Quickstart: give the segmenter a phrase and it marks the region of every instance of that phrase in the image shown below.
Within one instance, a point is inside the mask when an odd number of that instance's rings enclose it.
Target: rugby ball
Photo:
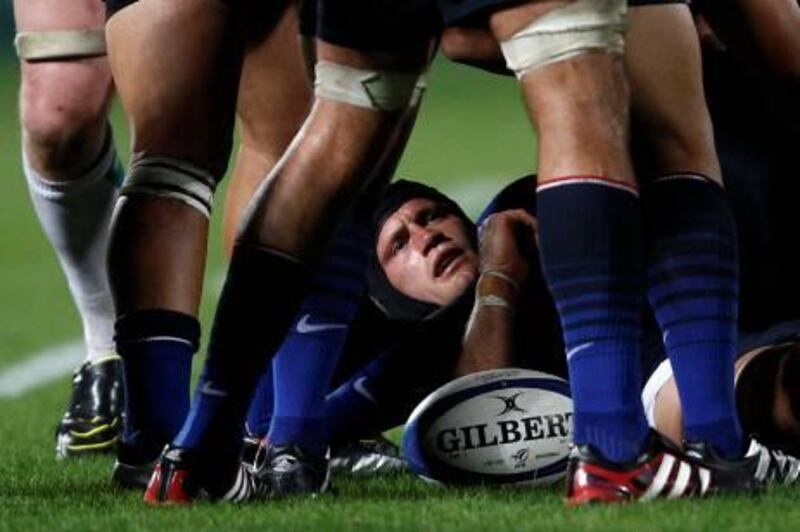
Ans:
[[[542,372],[513,368],[506,368],[467,375],[451,382],[434,391],[414,409],[405,427],[402,443],[403,452],[411,470],[425,479],[446,484],[515,484],[538,485],[550,484],[564,478],[571,439],[573,407],[568,384],[562,379]]]

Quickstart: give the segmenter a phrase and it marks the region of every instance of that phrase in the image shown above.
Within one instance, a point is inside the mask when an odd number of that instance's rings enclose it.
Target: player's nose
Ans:
[[[447,240],[444,234],[439,231],[426,227],[419,230],[416,244],[418,249],[423,256],[426,256],[441,243]]]

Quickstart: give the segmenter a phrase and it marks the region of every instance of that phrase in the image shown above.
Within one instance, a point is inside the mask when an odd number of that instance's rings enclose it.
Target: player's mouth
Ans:
[[[465,255],[464,250],[455,246],[448,247],[439,252],[434,261],[433,270],[433,278],[447,277],[458,269],[459,265],[464,261]]]

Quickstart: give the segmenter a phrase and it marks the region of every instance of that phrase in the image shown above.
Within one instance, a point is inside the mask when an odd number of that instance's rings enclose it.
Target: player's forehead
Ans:
[[[412,198],[401,205],[390,217],[390,218],[394,217],[398,219],[402,219],[405,218],[413,220],[413,217],[421,211],[436,207],[442,204],[442,202],[431,198],[422,197],[418,198]]]
[[[390,237],[392,233],[406,224],[415,220],[420,212],[435,208],[439,206],[442,202],[429,198],[412,198],[403,203],[392,213],[387,218],[381,229],[378,240],[379,245],[384,240]]]

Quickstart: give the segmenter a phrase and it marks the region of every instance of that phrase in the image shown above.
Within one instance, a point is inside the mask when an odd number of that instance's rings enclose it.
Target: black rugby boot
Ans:
[[[111,481],[114,487],[122,489],[143,490],[147,487],[149,481],[157,458],[151,455],[147,456],[143,455],[137,448],[127,445],[121,441],[117,450],[117,458],[113,467],[112,472]]]
[[[120,437],[123,423],[124,393],[122,359],[115,354],[92,363],[88,361],[81,365],[73,374],[72,392],[69,404],[56,430],[56,457],[63,458],[114,451]]]
[[[352,474],[365,475],[401,472],[407,470],[406,462],[401,458],[399,448],[393,443],[380,435],[373,439],[360,440],[342,445],[331,450],[330,469],[335,472],[340,471]]]
[[[270,498],[278,498],[297,495],[315,495],[327,491],[329,487],[330,475],[329,459],[325,454],[312,454],[295,445],[279,446],[268,444],[265,439],[256,458],[255,476],[261,484],[266,496]]]
[[[800,460],[779,450],[772,449],[752,438],[747,452],[741,460],[726,460],[722,458],[706,443],[684,442],[684,448],[687,455],[713,467],[715,478],[720,486],[720,491],[732,491],[751,492],[760,490],[769,484],[796,484],[800,479]]]

